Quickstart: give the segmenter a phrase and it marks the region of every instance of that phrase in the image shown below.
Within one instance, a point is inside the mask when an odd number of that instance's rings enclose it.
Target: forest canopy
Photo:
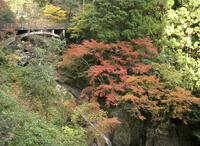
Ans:
[[[111,133],[114,145],[130,145],[138,140],[137,145],[148,145],[148,138],[156,145],[162,136],[172,141],[180,137],[180,127],[189,135],[181,139],[191,141],[189,145],[200,144],[200,56],[200,4],[200,0],[9,0],[5,1],[0,0],[0,23],[12,23],[37,24],[42,23],[46,32],[46,23],[66,23],[66,34],[60,34],[60,39],[48,36],[33,35],[21,39],[17,37],[14,43],[4,48],[0,46],[0,129],[0,144],[5,145],[86,145],[90,144],[103,145],[107,142],[105,137]],[[8,34],[17,31],[9,28],[0,32],[1,40],[6,41],[13,37]],[[65,31],[48,29],[48,32],[60,33]]]

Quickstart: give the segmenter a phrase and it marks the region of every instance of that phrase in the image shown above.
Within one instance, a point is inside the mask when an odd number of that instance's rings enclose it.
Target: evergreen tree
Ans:
[[[157,11],[157,3],[153,1],[143,0],[118,0],[114,1],[104,0],[95,0],[93,6],[86,6],[84,10],[80,10],[74,17],[71,21],[75,22],[71,24],[71,28],[69,28],[69,32],[72,34],[71,38],[80,38],[80,40],[85,39],[90,39],[92,38],[98,41],[111,42],[115,42],[118,40],[129,40],[132,38],[142,38],[146,37],[154,39],[156,33],[157,35],[161,29],[158,26],[160,23],[159,19],[160,15]]]
[[[10,10],[6,2],[2,0],[0,0],[0,23],[14,23],[15,21],[15,17],[14,13]]]

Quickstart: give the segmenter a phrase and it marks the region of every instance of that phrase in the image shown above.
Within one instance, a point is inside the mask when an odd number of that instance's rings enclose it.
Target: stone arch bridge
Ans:
[[[60,37],[61,35],[65,37],[65,31],[69,26],[69,24],[67,23],[50,23],[42,22],[44,23],[39,23],[33,22],[35,23],[0,23],[0,31],[14,32],[13,33],[7,40],[1,41],[1,47],[3,48],[16,40],[16,38],[20,38],[21,39],[24,37],[32,35],[50,35],[56,37]]]

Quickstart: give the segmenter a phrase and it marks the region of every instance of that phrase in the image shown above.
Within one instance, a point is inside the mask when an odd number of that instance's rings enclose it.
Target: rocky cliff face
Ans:
[[[142,121],[130,116],[125,112],[121,114],[121,116],[119,115],[122,120],[122,124],[118,126],[115,130],[113,134],[112,143],[113,141],[113,146],[199,146],[200,142],[197,137],[196,137],[191,133],[194,129],[192,125],[184,125],[180,123],[172,125],[170,125],[164,124],[155,126],[160,128],[158,129],[153,128],[153,123],[147,120],[146,121]]]

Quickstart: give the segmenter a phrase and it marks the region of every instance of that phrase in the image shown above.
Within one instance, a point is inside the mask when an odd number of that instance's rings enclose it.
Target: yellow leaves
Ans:
[[[14,54],[11,54],[6,56],[7,66],[10,66],[8,67],[12,68],[16,65],[15,64],[19,62],[21,58],[18,56]]]
[[[37,23],[41,24],[41,23],[46,21],[46,19],[42,17],[36,21]]]
[[[69,102],[67,99],[66,101],[64,101],[63,105],[66,106],[68,106]]]
[[[63,10],[62,11],[60,7],[56,7],[52,5],[47,5],[43,11],[43,15],[46,20],[52,22],[61,22],[66,19],[66,11]]]
[[[84,10],[84,11],[81,9],[77,10],[79,11],[75,13],[75,16],[73,16],[72,21],[73,22],[79,22],[77,23],[73,23],[71,24],[69,30],[68,28],[68,32],[70,32],[71,36],[69,37],[73,38],[77,38],[81,36],[82,32],[84,32],[85,28],[89,27],[88,26],[89,13],[94,9],[94,5],[90,4],[86,4]]]

